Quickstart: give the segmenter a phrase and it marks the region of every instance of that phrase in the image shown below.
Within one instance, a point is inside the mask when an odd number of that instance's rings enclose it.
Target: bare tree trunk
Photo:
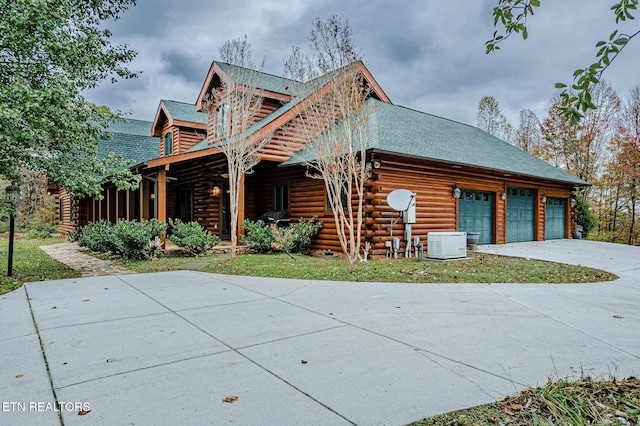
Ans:
[[[332,15],[326,22],[315,19],[309,39],[314,56],[303,56],[296,47],[285,63],[286,74],[299,83],[292,94],[305,100],[299,103],[296,110],[304,131],[306,142],[304,149],[307,156],[303,162],[311,171],[306,174],[310,177],[324,180],[328,200],[336,225],[336,232],[350,272],[354,272],[358,260],[363,260],[361,255],[364,196],[367,169],[367,142],[369,129],[367,123],[373,105],[367,101],[371,90],[361,72],[360,54],[356,51],[349,24]],[[292,153],[300,146],[292,147]],[[357,203],[351,199],[355,194]]]
[[[256,153],[271,139],[271,135],[258,138],[247,130],[255,123],[262,108],[263,99],[259,87],[260,71],[264,65],[264,59],[259,67],[253,62],[251,46],[245,37],[225,42],[219,50],[222,60],[226,62],[224,72],[226,78],[221,78],[220,84],[209,93],[204,103],[209,116],[208,140],[212,143],[216,143],[227,159],[229,189],[230,233],[232,248],[230,256],[235,258],[238,242],[240,197],[244,192],[242,187],[244,174],[250,171],[260,160]]]
[[[636,179],[632,179],[631,188],[631,221],[629,230],[628,243],[631,246],[634,242],[634,230],[635,222],[636,208],[635,210],[636,204]]]

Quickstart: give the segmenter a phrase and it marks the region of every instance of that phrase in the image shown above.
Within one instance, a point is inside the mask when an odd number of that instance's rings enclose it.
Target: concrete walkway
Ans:
[[[622,277],[616,282],[566,285],[446,284],[425,285],[310,281],[228,276],[187,271],[112,276],[31,283],[0,297],[0,391],[3,401],[0,424],[45,425],[106,424],[169,425],[177,424],[306,425],[405,425],[422,417],[489,402],[530,385],[543,384],[550,376],[608,375],[640,375],[640,248],[578,241],[560,241],[493,246],[487,250],[584,264],[602,265]],[[78,416],[79,409],[91,409],[87,415]],[[61,403],[61,411],[52,411],[55,402]]]
[[[115,264],[111,261],[99,259],[95,257],[83,253],[77,243],[71,242],[40,247],[43,251],[53,258],[75,270],[80,271],[82,277],[87,277],[123,274],[133,274],[135,272]]]

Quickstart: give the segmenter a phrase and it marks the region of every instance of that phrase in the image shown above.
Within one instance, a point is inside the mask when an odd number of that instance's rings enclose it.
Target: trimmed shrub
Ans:
[[[220,238],[214,235],[209,231],[204,229],[198,222],[183,222],[179,219],[169,219],[170,234],[170,238],[173,243],[182,248],[190,255],[195,256],[207,252],[220,243]]]
[[[122,220],[114,225],[103,220],[88,224],[72,235],[72,239],[76,240],[80,246],[99,252],[110,253],[128,260],[136,260],[155,257],[158,248],[157,239],[166,233],[166,225],[154,219],[149,221],[143,220],[139,222]]]
[[[244,223],[245,234],[241,238],[242,243],[247,246],[248,250],[257,253],[266,253],[272,250],[271,244],[275,242],[275,237],[273,231],[269,225],[260,220],[254,222],[247,219]]]
[[[154,219],[149,221],[144,220],[140,222],[121,220],[114,227],[115,238],[114,243],[115,249],[114,254],[129,260],[137,260],[155,257],[157,251],[159,247],[156,240],[166,233],[167,225]]]
[[[87,224],[71,234],[71,239],[77,241],[81,247],[85,247],[92,251],[108,253],[114,252],[115,248],[114,243],[115,237],[113,227],[110,223],[104,220],[100,220],[100,221]]]
[[[300,218],[299,223],[294,224],[288,228],[292,230],[291,241],[292,239],[292,252],[299,252],[306,248],[311,242],[311,237],[317,234],[324,224],[319,221],[317,216],[314,216],[306,222],[304,218]]]
[[[245,220],[244,225],[246,235],[242,236],[242,243],[246,245],[250,251],[259,253],[280,252],[300,252],[310,243],[311,237],[317,233],[324,224],[318,221],[317,215],[312,218],[307,221],[303,218],[296,224],[291,224],[285,228],[280,228],[273,224],[266,224],[260,220],[254,222],[249,220]]]

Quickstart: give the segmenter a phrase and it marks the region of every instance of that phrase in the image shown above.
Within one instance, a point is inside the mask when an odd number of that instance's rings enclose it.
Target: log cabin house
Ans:
[[[371,244],[371,255],[385,255],[390,226],[399,214],[387,205],[386,196],[395,189],[408,189],[416,194],[416,220],[412,233],[425,243],[429,231],[480,232],[480,244],[488,244],[570,238],[575,230],[575,214],[571,199],[574,189],[588,184],[477,128],[393,104],[362,63],[357,63],[358,68],[371,88],[370,102],[376,104],[368,123],[372,135],[367,146],[367,160],[373,165],[365,199],[364,235]],[[127,119],[110,127],[113,137],[99,146],[102,151],[111,150],[134,160],[133,170],[143,176],[141,187],[134,191],[117,191],[113,186],[105,185],[103,201],[93,198],[73,199],[61,191],[59,205],[59,228],[62,233],[95,220],[156,218],[161,221],[173,218],[196,222],[225,240],[229,238],[229,204],[225,156],[212,141],[219,140],[220,123],[224,123],[224,105],[218,105],[215,114],[203,113],[206,95],[232,75],[233,66],[213,61],[195,105],[161,99],[153,123]],[[271,140],[257,152],[262,161],[242,181],[239,225],[245,217],[254,220],[267,211],[286,210],[292,219],[318,217],[325,225],[312,242],[311,249],[341,252],[332,213],[328,210],[324,182],[306,177],[306,168],[289,147],[305,150],[298,119],[300,101],[287,90],[291,80],[259,72],[256,85],[264,99],[260,113],[250,131],[258,138],[271,133]],[[400,220],[393,229],[395,236],[402,235],[403,226]]]

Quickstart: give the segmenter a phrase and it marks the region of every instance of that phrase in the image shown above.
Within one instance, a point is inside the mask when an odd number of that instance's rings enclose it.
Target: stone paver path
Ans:
[[[80,271],[83,277],[130,274],[134,274],[135,272],[115,264],[111,261],[99,259],[82,252],[77,243],[64,243],[39,247],[53,258],[75,270]]]

